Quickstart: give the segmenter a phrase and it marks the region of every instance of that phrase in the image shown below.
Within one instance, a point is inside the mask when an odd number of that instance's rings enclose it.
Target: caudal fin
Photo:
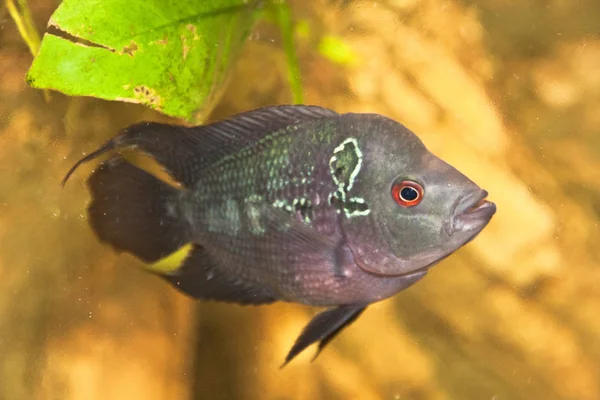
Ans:
[[[122,157],[118,155],[101,164],[87,181],[92,195],[92,201],[88,209],[90,225],[101,241],[108,243],[117,250],[129,252],[146,262],[153,263],[174,252],[189,241],[189,230],[181,215],[178,200],[178,190],[145,171],[129,163]]]

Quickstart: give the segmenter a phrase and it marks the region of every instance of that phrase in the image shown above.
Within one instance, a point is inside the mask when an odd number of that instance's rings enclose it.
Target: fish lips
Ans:
[[[484,190],[480,190],[467,195],[461,198],[455,207],[454,216],[446,227],[448,235],[453,236],[473,235],[467,239],[468,241],[475,237],[490,221],[496,211],[496,205],[492,202],[486,200],[488,192]]]

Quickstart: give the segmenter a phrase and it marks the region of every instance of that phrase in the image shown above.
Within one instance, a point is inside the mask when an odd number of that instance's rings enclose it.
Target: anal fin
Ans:
[[[180,267],[169,274],[160,275],[176,288],[190,296],[198,299],[219,301],[242,304],[262,304],[274,302],[278,299],[270,290],[242,280],[236,276],[232,276],[222,269],[217,267],[205,249],[200,246],[194,245],[188,256]]]
[[[317,357],[324,347],[338,334],[347,326],[354,322],[366,308],[366,305],[344,305],[336,308],[327,310],[315,316],[303,330],[290,350],[282,367],[286,365],[295,357],[313,343],[319,342],[318,350],[313,360]]]

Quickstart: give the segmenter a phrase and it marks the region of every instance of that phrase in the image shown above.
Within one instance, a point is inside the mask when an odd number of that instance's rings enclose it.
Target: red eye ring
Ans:
[[[399,205],[403,207],[412,207],[418,205],[421,201],[423,197],[424,191],[422,187],[418,182],[408,180],[404,180],[393,185],[392,190],[392,196],[395,201]]]

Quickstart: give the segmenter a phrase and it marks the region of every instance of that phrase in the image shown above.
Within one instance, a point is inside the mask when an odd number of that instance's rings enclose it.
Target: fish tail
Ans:
[[[148,263],[155,263],[174,253],[190,242],[191,236],[189,226],[182,215],[179,197],[179,189],[159,179],[150,173],[131,164],[120,155],[116,155],[105,162],[92,174],[87,183],[91,191],[92,201],[88,209],[90,225],[100,240],[110,245],[118,251],[126,251]]]

